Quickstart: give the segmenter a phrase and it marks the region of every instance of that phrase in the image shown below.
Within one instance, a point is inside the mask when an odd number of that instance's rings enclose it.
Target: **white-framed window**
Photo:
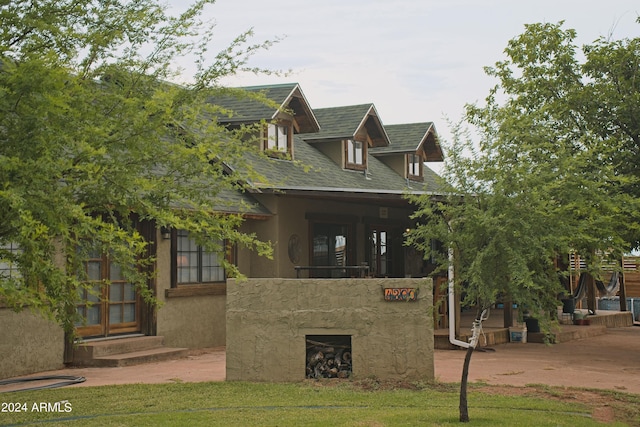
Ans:
[[[407,164],[408,168],[407,170],[409,178],[422,178],[422,159],[418,154],[412,153],[407,155]]]
[[[360,169],[366,167],[366,154],[365,143],[360,141],[352,140],[346,140],[346,167]]]
[[[225,280],[225,273],[222,253],[208,251],[196,243],[195,239],[191,238],[186,230],[177,230],[176,235],[176,254],[177,284],[193,284],[202,283],[221,282]],[[217,243],[221,248],[225,248],[223,240]]]
[[[265,149],[275,151],[288,153],[290,145],[290,127],[285,124],[269,124],[267,127],[267,138],[265,146]]]
[[[12,278],[17,278],[21,277],[17,264],[12,259],[21,251],[16,243],[8,243],[0,245],[0,248],[2,253],[0,256],[0,277],[5,279]]]

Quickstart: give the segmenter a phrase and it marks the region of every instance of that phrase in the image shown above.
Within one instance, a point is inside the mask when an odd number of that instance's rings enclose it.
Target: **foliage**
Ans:
[[[640,61],[637,39],[616,41],[599,40],[584,48],[586,63],[579,63],[574,42],[575,32],[558,24],[528,24],[524,33],[510,41],[505,51],[507,59],[485,70],[500,82],[490,91],[484,106],[468,105],[463,120],[452,126],[454,137],[447,153],[448,160],[445,175],[448,195],[440,199],[413,197],[419,208],[415,216],[420,222],[410,235],[410,241],[430,255],[432,239],[438,240],[455,251],[457,285],[463,284],[467,304],[492,305],[500,294],[509,296],[521,306],[540,313],[554,310],[562,293],[555,258],[576,251],[585,257],[593,274],[597,275],[603,253],[616,258],[637,245],[638,221],[638,177],[635,157],[639,147],[637,117],[632,112],[640,97],[637,84],[631,74]],[[444,267],[448,261],[441,256],[441,263]]]
[[[464,305],[478,305],[478,313],[503,297],[507,303],[514,302],[540,320],[543,330],[548,330],[560,298],[570,290],[561,285],[569,252],[577,252],[586,261],[590,275],[599,277],[603,259],[615,259],[639,244],[640,170],[637,165],[640,146],[640,88],[637,79],[640,58],[639,39],[615,41],[600,39],[583,49],[586,59],[584,65],[578,62],[574,41],[576,32],[559,24],[526,24],[524,33],[508,42],[505,52],[507,58],[485,71],[500,82],[489,92],[485,105],[467,105],[462,122],[454,125],[454,141],[449,149],[445,181],[446,195],[439,199],[424,195],[411,197],[419,208],[413,217],[420,221],[407,240],[432,257],[432,241],[441,241],[453,256],[456,287],[464,292]],[[469,422],[466,394],[466,380],[473,348],[469,347],[463,369],[460,397],[460,421]],[[464,125],[472,127],[480,138],[477,146]],[[449,257],[440,255],[440,268],[449,266]]]
[[[232,114],[206,102],[210,95],[230,90],[220,87],[219,79],[245,69],[253,52],[268,48],[272,42],[250,44],[251,31],[240,35],[217,55],[208,53],[214,27],[199,20],[200,13],[214,0],[198,0],[178,16],[171,16],[166,7],[153,0],[17,0],[0,2],[0,248],[0,264],[17,266],[19,274],[0,276],[0,301],[18,311],[27,306],[55,318],[71,333],[75,320],[75,306],[80,290],[86,287],[83,263],[92,250],[110,256],[149,301],[152,297],[146,285],[151,273],[150,242],[141,234],[139,225],[143,222],[187,230],[209,249],[222,251],[213,242],[222,238],[270,254],[269,245],[239,231],[241,216],[215,213],[229,210],[225,203],[227,192],[243,191],[255,174],[242,159],[255,145],[250,127],[230,131],[217,124],[215,116]],[[169,83],[182,75],[175,65],[188,55],[195,58],[195,76],[190,84],[178,85]],[[19,252],[6,249],[9,244],[17,245]],[[220,159],[235,165],[235,169],[228,168]]]

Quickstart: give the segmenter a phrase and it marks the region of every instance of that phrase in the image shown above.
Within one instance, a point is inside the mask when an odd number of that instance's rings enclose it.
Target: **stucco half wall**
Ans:
[[[64,343],[64,333],[62,328],[54,322],[34,314],[27,309],[17,313],[7,308],[0,308],[0,355],[2,355],[2,362],[0,362],[0,379],[49,370],[59,369],[63,367]]]
[[[230,381],[300,381],[306,377],[306,335],[350,335],[353,361],[352,377],[357,378],[376,377],[382,379],[434,380],[434,338],[432,304],[432,279],[265,279],[229,280],[227,286],[226,333],[226,378]],[[413,288],[417,290],[417,301],[387,301],[384,297],[384,288]]]

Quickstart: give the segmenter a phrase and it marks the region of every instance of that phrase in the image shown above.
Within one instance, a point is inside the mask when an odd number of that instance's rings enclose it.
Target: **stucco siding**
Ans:
[[[392,378],[397,379],[432,380],[434,376],[433,355],[432,279],[302,279],[249,279],[245,281],[229,280],[227,291],[227,381],[298,381],[305,378],[306,335],[350,335],[352,340],[353,376],[359,378],[373,376],[383,379]],[[402,287],[418,289],[418,300],[410,302],[391,302],[384,299],[383,287]]]
[[[0,308],[0,354],[2,358],[0,365],[0,378],[7,378],[49,370],[59,369],[63,367],[64,345],[64,333],[62,328],[55,323],[33,314],[27,310],[17,313],[7,308]]]
[[[225,346],[225,296],[219,295],[207,295],[205,296],[179,297],[168,299],[158,312],[157,335],[164,336],[164,344],[171,347],[200,348]]]

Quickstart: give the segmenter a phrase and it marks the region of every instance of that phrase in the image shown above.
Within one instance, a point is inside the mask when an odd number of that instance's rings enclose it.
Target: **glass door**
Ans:
[[[349,265],[351,256],[349,243],[350,239],[350,229],[348,225],[340,224],[314,223],[312,228],[313,232],[312,247],[312,265],[323,268],[311,271],[313,277],[346,277],[346,271],[338,267]]]
[[[96,336],[107,336],[115,334],[136,332],[140,332],[140,310],[139,297],[133,285],[127,282],[122,274],[121,269],[118,265],[109,261],[108,257],[102,256],[98,253],[91,253],[90,258],[86,264],[87,279],[92,286],[80,290],[81,301],[77,306],[77,311],[84,320],[76,324],[78,334],[83,337]]]
[[[391,234],[387,228],[378,226],[373,226],[370,230],[370,273],[376,277],[387,277],[391,275]]]

